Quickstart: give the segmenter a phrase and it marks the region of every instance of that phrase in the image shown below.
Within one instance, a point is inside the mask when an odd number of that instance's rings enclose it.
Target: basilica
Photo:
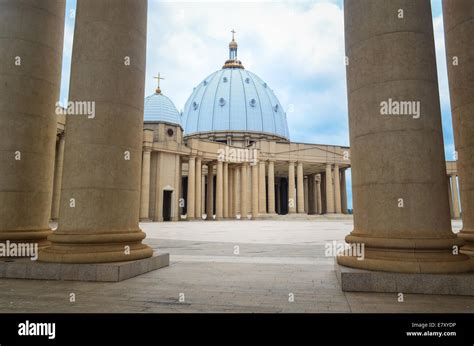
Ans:
[[[229,46],[229,55],[222,68],[208,76],[194,88],[181,113],[172,101],[159,86],[160,76],[155,93],[146,97],[144,102],[143,152],[141,178],[140,221],[216,220],[225,218],[242,219],[253,219],[285,214],[301,214],[348,213],[345,172],[350,165],[349,147],[291,142],[286,114],[273,90],[257,75],[245,69],[243,64],[237,57],[238,44],[233,36]],[[53,203],[52,219],[58,218],[58,203]],[[59,141],[65,124],[60,120],[58,124]],[[55,181],[59,180],[61,164],[57,164]]]
[[[237,56],[238,45],[233,36],[229,46],[229,56],[221,69],[208,76],[194,88],[185,105],[184,111],[180,113],[171,99],[163,93],[159,85],[161,77],[157,76],[158,86],[155,93],[145,97],[140,206],[140,221],[161,221],[270,218],[277,215],[294,214],[347,214],[346,170],[350,167],[350,147],[291,142],[287,121],[287,116],[273,90],[257,75],[247,70]],[[52,206],[52,220],[58,219],[62,161],[64,142],[65,117],[59,113],[54,195]],[[450,162],[448,166],[447,176],[452,178],[454,202],[451,207],[451,213],[454,218],[459,218],[455,162]]]

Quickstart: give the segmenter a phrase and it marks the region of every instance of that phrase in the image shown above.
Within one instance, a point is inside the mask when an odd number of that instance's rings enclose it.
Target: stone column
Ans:
[[[281,212],[281,186],[279,181],[276,185],[276,213],[280,214]]]
[[[172,203],[173,203],[171,219],[173,221],[179,221],[180,219],[180,205],[181,187],[182,189],[181,182],[181,156],[176,154],[175,159],[175,173],[176,171],[174,185],[176,188],[174,192],[172,194]]]
[[[248,187],[248,182],[247,175],[248,163],[244,162],[241,167],[241,192],[240,196],[241,200],[241,217],[243,218],[247,218],[247,215],[249,211],[248,204],[248,193],[247,195]]]
[[[28,1],[6,0],[0,2],[0,130],[0,242],[14,242],[37,243],[40,248],[49,245],[46,239],[51,232],[49,225],[52,207],[55,145],[57,130],[57,108],[55,104],[59,100],[64,23],[65,1]]]
[[[150,168],[151,156],[153,137],[153,130],[144,129],[143,134],[143,149],[141,183],[140,206],[140,221],[149,221],[149,210],[150,188]]]
[[[67,120],[65,155],[61,199],[59,227],[50,237],[52,246],[39,253],[39,261],[70,263],[93,263],[135,260],[153,256],[153,250],[142,242],[146,235],[138,227],[139,218],[144,96],[146,52],[147,0],[129,2],[121,1],[79,1],[77,5],[69,98],[73,102],[95,102],[95,113],[70,116]]]
[[[319,175],[316,179],[317,200],[317,214],[322,214],[322,202],[321,183],[321,175]]]
[[[305,200],[304,193],[304,180],[303,167],[303,163],[298,161],[297,166],[297,209],[298,213],[303,213],[305,212],[305,208],[304,204]]]
[[[450,176],[448,174],[447,178],[448,186],[448,198],[450,209],[450,214],[451,218],[454,218],[453,203],[452,199],[452,195],[451,190],[452,188],[450,180]]]
[[[207,180],[207,193],[206,210],[207,220],[213,220],[214,210],[214,200],[213,202],[214,195],[213,197],[214,191],[214,180],[213,169],[213,165],[210,161],[207,165],[208,169]]]
[[[187,201],[187,218],[190,219],[194,219],[195,215],[195,194],[196,174],[195,176],[196,161],[195,156],[191,156],[189,157],[188,166],[188,178]]]
[[[453,218],[455,219],[459,219],[460,217],[459,195],[458,189],[457,178],[456,174],[452,174],[451,177],[451,189],[452,189],[451,193],[453,200]]]
[[[266,214],[267,210],[267,206],[266,185],[266,180],[265,165],[266,165],[265,161],[260,161],[259,164],[259,180],[258,184],[259,190],[259,199],[258,197],[259,213],[262,214]]]
[[[216,177],[216,219],[220,219],[219,220],[223,218],[223,164],[222,160],[217,162]]]
[[[289,163],[288,184],[288,213],[291,214],[296,213],[296,206],[297,202],[296,198],[295,179],[295,162],[290,161]]]
[[[344,168],[340,170],[341,176],[340,180],[341,188],[341,210],[343,214],[348,214],[347,203],[347,193],[346,182],[346,178],[345,171],[346,173],[346,168]]]
[[[60,196],[62,181],[62,176],[64,157],[65,137],[65,133],[58,135],[59,138],[57,146],[57,151],[55,156],[54,179],[53,195],[51,215],[51,220],[57,221],[59,217]]]
[[[338,264],[357,268],[393,272],[420,273],[446,273],[465,272],[471,269],[469,257],[463,254],[453,255],[453,246],[463,243],[452,233],[449,214],[444,153],[431,8],[429,0],[419,1],[406,0],[388,1],[346,0],[344,5],[345,21],[346,56],[348,57],[347,74],[353,196],[354,206],[354,230],[345,239],[350,244],[365,244],[363,261],[354,256],[338,256]],[[410,102],[402,114],[396,114],[396,105],[406,101]],[[399,19],[399,9],[403,9],[404,19]]]
[[[274,169],[274,161],[270,159],[268,166],[268,213],[271,214],[275,214],[275,190]]]
[[[455,144],[458,156],[456,164],[459,176],[463,227],[458,236],[466,241],[466,245],[460,251],[474,257],[474,80],[473,76],[474,66],[474,47],[473,43],[474,25],[474,2],[470,0],[463,0],[449,1],[443,0],[443,12],[449,85]]]
[[[223,164],[223,217],[228,219],[229,215],[229,170],[228,163],[226,162],[224,163]]]
[[[311,174],[313,175],[308,176],[309,190],[309,200],[308,213],[313,215],[317,214],[317,199],[316,182],[316,178],[315,174]]]
[[[253,219],[257,218],[259,213],[259,167],[257,163],[255,163],[251,165],[252,183],[251,193],[252,199],[252,215]]]
[[[202,217],[202,196],[201,198],[202,192],[202,158],[198,156],[196,158],[195,179],[195,212],[194,214],[196,219],[201,219]]]
[[[326,172],[325,176],[326,190],[326,213],[330,214],[335,212],[334,195],[332,177],[332,173],[331,164],[326,164]]]
[[[233,202],[234,208],[234,215],[235,217],[240,214],[241,214],[241,207],[240,209],[241,201],[241,168],[239,167],[235,167],[234,172],[234,176],[233,180],[234,184],[234,192],[233,196],[234,200]]]
[[[202,215],[205,214],[206,202],[206,195],[205,191],[206,187],[206,175],[202,173],[201,174],[201,214],[200,218],[202,218]],[[202,168],[202,162],[201,164],[201,170]]]
[[[337,214],[341,214],[342,210],[341,209],[341,190],[340,186],[341,182],[340,181],[339,171],[339,167],[336,163],[336,165],[334,165],[334,185],[335,205],[335,211]]]
[[[228,167],[229,173],[228,172],[229,177],[228,188],[229,209],[229,215],[226,217],[234,217],[234,169],[233,167],[229,165]]]
[[[309,202],[310,198],[309,190],[310,192],[309,180],[308,176],[305,176],[304,179],[304,213],[309,214],[309,210],[310,204]]]

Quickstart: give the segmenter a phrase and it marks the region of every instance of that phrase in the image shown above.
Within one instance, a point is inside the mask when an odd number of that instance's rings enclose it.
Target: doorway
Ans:
[[[163,221],[171,221],[171,215],[172,197],[172,193],[173,191],[164,190],[163,193]]]

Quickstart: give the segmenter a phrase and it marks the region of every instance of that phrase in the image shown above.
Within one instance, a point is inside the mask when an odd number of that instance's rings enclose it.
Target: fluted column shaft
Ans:
[[[68,116],[67,125],[59,227],[50,237],[52,246],[40,253],[39,259],[44,261],[76,263],[109,262],[135,260],[152,256],[153,250],[141,242],[146,236],[138,227],[140,204],[140,191],[141,171],[146,50],[147,0],[132,1],[79,1],[77,5],[72,58],[69,98],[70,102],[94,102],[94,111],[84,115]]]
[[[453,247],[463,244],[452,232],[448,206],[446,175],[433,29],[430,1],[399,0],[395,1],[346,0],[344,4],[347,66],[347,85],[351,155],[352,186],[354,209],[354,230],[345,238],[348,244],[364,244],[364,259],[360,260],[355,256],[338,256],[338,263],[352,267],[373,270],[414,273],[449,273],[470,271],[471,267],[468,255],[453,255]],[[404,19],[397,18],[403,8]]]

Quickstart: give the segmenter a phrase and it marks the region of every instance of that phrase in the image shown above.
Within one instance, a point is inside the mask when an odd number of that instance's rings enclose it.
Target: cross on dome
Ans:
[[[157,74],[159,75],[152,78],[157,79],[157,88],[155,92],[158,94],[161,94],[160,84],[160,80],[164,80],[166,78],[162,78],[160,75],[160,73]]]

